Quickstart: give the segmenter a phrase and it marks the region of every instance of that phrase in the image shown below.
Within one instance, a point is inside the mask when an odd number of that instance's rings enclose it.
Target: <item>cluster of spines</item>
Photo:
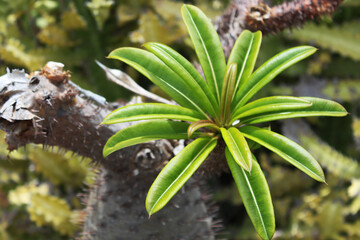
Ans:
[[[302,26],[306,21],[316,19],[321,16],[325,14],[333,13],[338,6],[343,0],[294,0],[289,2],[285,2],[282,4],[277,5],[271,8],[264,4],[259,5],[256,7],[251,7],[245,19],[245,28],[253,31],[260,30],[265,34],[278,32],[289,28]]]

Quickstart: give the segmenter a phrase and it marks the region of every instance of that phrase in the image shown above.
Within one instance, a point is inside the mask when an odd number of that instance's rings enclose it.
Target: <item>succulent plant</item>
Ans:
[[[261,32],[243,31],[235,43],[227,62],[216,31],[210,21],[200,9],[190,5],[183,5],[182,15],[197,54],[205,79],[200,74],[191,63],[173,49],[160,43],[144,43],[145,50],[127,47],[117,49],[110,53],[109,57],[123,61],[139,71],[172,98],[179,106],[160,103],[146,103],[129,105],[115,110],[103,120],[103,124],[109,124],[145,120],[119,131],[107,141],[103,153],[106,156],[120,149],[137,144],[160,139],[195,139],[166,164],[153,183],[146,198],[146,208],[150,216],[163,208],[206,159],[220,141],[224,141],[226,145],[224,154],[246,209],[257,232],[264,239],[271,239],[275,230],[275,217],[270,192],[265,177],[252,151],[249,140],[265,147],[277,154],[293,165],[301,170],[317,181],[325,182],[324,174],[320,165],[306,150],[293,141],[268,129],[252,125],[287,118],[318,116],[345,116],[348,112],[339,104],[329,100],[311,97],[276,96],[262,98],[248,102],[256,93],[280,73],[297,62],[313,54],[317,50],[310,46],[299,46],[281,52],[253,71],[260,47],[262,36]]]

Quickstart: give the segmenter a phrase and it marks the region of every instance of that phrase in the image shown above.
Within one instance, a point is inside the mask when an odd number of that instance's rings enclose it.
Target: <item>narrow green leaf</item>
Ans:
[[[132,121],[146,120],[155,119],[170,119],[188,121],[192,122],[197,121],[204,118],[201,114],[193,110],[179,106],[157,103],[139,103],[141,104],[136,104],[125,106],[115,110],[105,117],[102,124],[111,124],[127,122]]]
[[[229,120],[231,113],[230,111],[231,103],[234,93],[235,81],[236,79],[237,65],[236,63],[233,63],[229,64],[223,81],[223,85],[222,89],[220,107],[220,114],[219,112],[220,123],[224,123],[227,124]]]
[[[146,207],[147,211],[150,215],[158,211],[165,206],[170,199],[174,196],[204,161],[217,144],[217,140],[213,138],[198,138],[187,146],[171,160],[169,162],[163,169],[157,177],[149,190],[146,200]]]
[[[158,43],[147,43],[142,45],[158,57],[170,68],[176,73],[187,83],[188,87],[192,89],[202,103],[206,110],[214,117],[217,115],[218,109],[218,104],[213,94],[210,90],[208,86],[202,77],[192,64],[180,54],[171,48],[165,45]]]
[[[250,174],[238,165],[234,159],[228,148],[226,148],[225,153],[228,164],[236,184],[242,200],[249,216],[255,228],[255,229],[262,239],[271,239],[275,231],[275,219],[274,210],[270,193],[268,185],[264,175],[261,169],[254,156],[253,157],[253,168]]]
[[[237,39],[231,52],[228,61],[228,65],[231,63],[237,63],[238,69],[234,91],[237,92],[240,83],[244,83],[249,77],[252,73],[256,62],[262,39],[262,33],[259,31],[253,33],[247,30],[244,30]]]
[[[231,121],[234,121],[239,118],[242,124],[244,118],[250,118],[254,116],[260,116],[280,112],[287,112],[293,110],[309,108],[312,104],[311,102],[303,98],[283,96],[275,96],[269,97],[259,99],[245,105],[245,106],[241,107],[235,112]]]
[[[182,106],[193,109],[203,114],[207,118],[208,118],[207,114],[203,110],[199,101],[198,96],[194,95],[193,89],[189,88],[177,74],[167,66],[157,57],[153,54],[144,50],[135,48],[126,47],[124,48],[120,48],[113,51],[109,54],[109,58],[117,59],[124,62],[128,64],[140,72],[155,84],[159,87],[167,94]]]
[[[252,115],[247,116],[242,118],[240,122],[244,123],[252,124],[284,119],[301,117],[324,116],[332,116],[337,117],[344,116],[348,114],[344,107],[337,103],[333,101],[319,98],[309,97],[302,97],[301,99],[311,102],[311,106],[306,108],[292,109],[293,110],[279,109],[278,111],[268,112]]]
[[[188,123],[176,121],[158,120],[150,120],[152,121],[141,122],[126,128],[118,132],[108,139],[104,147],[103,152],[104,157],[120,149],[130,146],[154,140],[165,139],[187,139],[187,129],[190,125]],[[193,134],[194,137],[199,136],[199,134]]]
[[[246,137],[258,143],[274,152],[302,171],[304,172],[314,179],[321,182],[325,182],[325,177],[322,169],[318,162],[303,148],[299,145],[291,140],[281,135],[274,132],[256,127],[250,126],[244,126],[239,129],[242,134]]]
[[[280,73],[289,67],[303,59],[313,54],[317,50],[313,47],[309,46],[299,46],[284,51],[276,55],[269,60],[261,66],[251,75],[249,80],[241,83],[240,84],[239,88],[234,100],[232,108],[233,112],[237,111],[238,108],[242,106],[255,94],[263,87],[272,80]]]
[[[206,127],[211,128],[217,131],[220,131],[219,127],[213,122],[208,120],[201,120],[191,123],[187,131],[189,139],[191,137],[194,132],[201,128]]]
[[[252,155],[249,147],[244,137],[239,130],[233,127],[232,127],[228,129],[222,128],[220,128],[222,136],[233,157],[237,163],[238,164],[247,171],[250,172],[252,167]]]
[[[181,10],[184,22],[187,28],[195,49],[197,55],[201,65],[204,75],[211,90],[214,94],[218,102],[220,102],[220,96],[223,78],[225,73],[225,68],[226,66],[224,53],[218,35],[211,22],[208,18],[201,10],[194,6],[190,5],[184,5]]]

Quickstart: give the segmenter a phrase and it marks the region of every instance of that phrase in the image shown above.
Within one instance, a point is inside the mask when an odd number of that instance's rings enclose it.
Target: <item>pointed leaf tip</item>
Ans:
[[[290,163],[314,179],[320,182],[325,182],[325,178],[324,173],[321,167],[317,161],[313,157],[313,156],[302,147],[293,141],[277,133],[264,129],[252,126],[245,126],[240,128],[241,133],[246,137],[262,145],[277,154]]]
[[[220,97],[223,78],[225,74],[225,70],[226,66],[224,53],[222,47],[219,37],[214,27],[208,17],[198,8],[192,5],[184,5],[181,10],[182,16],[192,41],[206,80],[209,87],[218,102],[220,102]]]
[[[252,168],[252,155],[249,146],[241,132],[237,129],[233,127],[232,127],[228,129],[222,128],[220,128],[222,136],[230,152],[237,163],[243,168],[247,171],[250,172]]]
[[[264,175],[261,169],[254,156],[252,157],[253,165],[252,174],[247,172],[237,164],[235,160],[230,152],[228,148],[226,148],[225,153],[228,165],[230,169],[247,212],[253,224],[256,231],[262,239],[271,239],[275,231],[275,219],[274,210],[270,193],[269,188]]]

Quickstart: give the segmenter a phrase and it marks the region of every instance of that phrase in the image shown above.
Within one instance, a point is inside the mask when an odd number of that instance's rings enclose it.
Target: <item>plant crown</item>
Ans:
[[[146,103],[129,105],[115,110],[103,120],[102,124],[111,124],[132,121],[146,120],[119,131],[108,140],[103,151],[104,157],[120,149],[137,144],[160,139],[195,139],[173,158],[169,162],[162,170],[151,186],[146,199],[146,209],[150,215],[162,209],[207,158],[220,140],[226,143],[225,156],[245,207],[256,230],[262,239],[271,239],[275,230],[275,222],[274,211],[268,185],[261,169],[249,146],[249,140],[269,149],[317,181],[325,182],[323,170],[315,159],[303,148],[293,141],[268,129],[252,126],[254,124],[289,118],[316,116],[344,116],[348,112],[340,105],[334,101],[311,97],[276,96],[261,98],[247,103],[258,91],[288,67],[313,54],[317,50],[310,46],[300,46],[288,49],[278,54],[253,71],[260,47],[262,36],[261,32],[254,33],[244,30],[237,40],[226,63],[225,58],[218,35],[210,21],[201,10],[191,5],[183,5],[182,15],[192,41],[204,74],[205,80],[188,60],[169,47],[159,43],[144,43],[145,50],[127,47],[120,48],[111,52],[109,57],[123,61],[136,69],[158,86],[179,105],[170,105],[159,103]]]

